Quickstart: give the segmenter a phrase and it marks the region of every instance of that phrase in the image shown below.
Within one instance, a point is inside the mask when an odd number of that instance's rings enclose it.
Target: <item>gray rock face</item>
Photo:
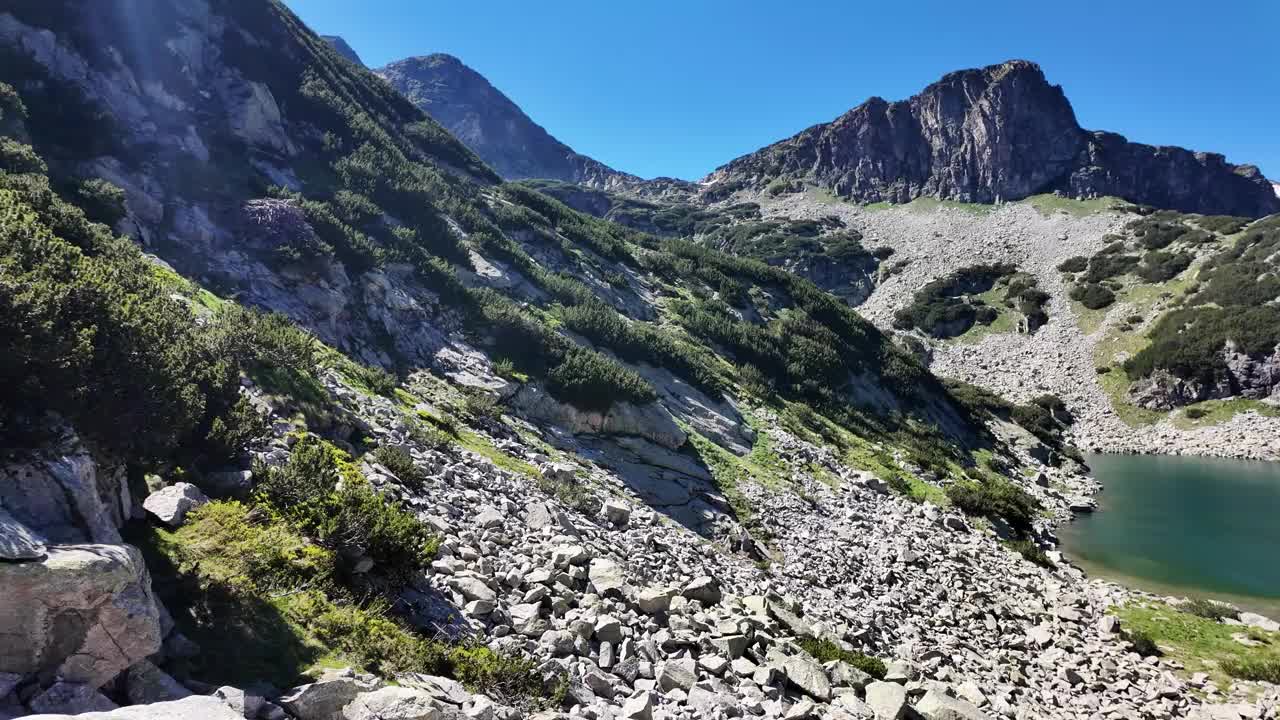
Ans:
[[[74,715],[56,714],[39,714],[27,716],[29,720],[177,720],[243,720],[241,716],[217,698],[206,696],[192,696],[181,700],[144,705],[138,705],[103,711],[88,712]]]
[[[54,668],[62,680],[96,688],[160,648],[159,614],[150,590],[150,580],[140,553],[132,547],[120,545],[81,545],[77,546],[50,546],[44,560],[15,563],[0,563],[0,651],[0,667],[10,672],[33,673]]]
[[[820,664],[812,658],[806,655],[795,655],[786,659],[783,668],[788,680],[807,694],[816,699],[825,702],[831,698],[831,686],[828,677]]]
[[[376,71],[416,105],[445,127],[506,179],[545,178],[600,187],[609,187],[640,180],[574,151],[552,136],[532,120],[504,94],[492,86],[485,78],[453,56],[441,53],[398,61]]]
[[[43,556],[45,552],[45,539],[27,527],[0,506],[0,560],[24,560],[37,559]]]
[[[1192,212],[1260,216],[1280,211],[1280,202],[1257,167],[1229,165],[1221,155],[1131,143],[1117,134],[1088,132],[1079,127],[1072,108],[1060,87],[1049,84],[1037,64],[1015,59],[998,65],[950,73],[909,100],[890,103],[880,98],[871,99],[829,123],[822,124],[718,168],[708,180],[763,186],[779,178],[816,182],[842,196],[865,202],[906,202],[921,196],[986,203],[1057,190],[1078,197],[1113,195],[1137,202]]]
[[[127,490],[107,486],[112,479],[105,475],[100,478],[97,465],[89,452],[73,441],[59,451],[0,468],[0,505],[19,522],[46,538],[48,543],[102,543],[115,544],[121,541],[112,517],[128,517]]]

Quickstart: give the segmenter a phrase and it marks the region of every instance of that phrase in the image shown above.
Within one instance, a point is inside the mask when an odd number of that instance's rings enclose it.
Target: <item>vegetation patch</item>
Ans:
[[[804,651],[821,663],[833,662],[837,661],[846,663],[868,674],[877,680],[883,680],[888,671],[884,662],[877,658],[845,649],[828,639],[818,639],[811,636],[798,637],[797,643]]]
[[[1002,306],[1017,310],[1025,318],[1028,328],[1033,331],[1048,320],[1043,308],[1050,296],[1037,288],[1034,277],[1017,271],[1012,264],[966,266],[943,278],[932,281],[916,292],[910,304],[895,314],[894,327],[900,329],[917,328],[934,337],[947,338],[962,335],[976,325],[990,325],[1000,318]],[[997,298],[1000,304],[994,306],[987,303]],[[996,290],[999,284],[999,295],[986,295]]]
[[[1183,664],[1186,673],[1207,672],[1220,687],[1229,687],[1232,678],[1251,680],[1264,679],[1280,660],[1280,634],[1252,629],[1248,632],[1259,645],[1246,647],[1231,636],[1246,632],[1243,627],[1224,623],[1180,610],[1179,608],[1156,602],[1140,603],[1134,602],[1113,611],[1121,619],[1121,626],[1128,637],[1147,637],[1166,656]]]

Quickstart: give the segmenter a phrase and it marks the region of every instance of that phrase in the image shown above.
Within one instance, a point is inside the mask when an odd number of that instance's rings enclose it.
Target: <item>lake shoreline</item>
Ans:
[[[1268,521],[1280,515],[1280,463],[1256,460],[1134,453],[1090,453],[1085,459],[1099,491],[1093,496],[1098,506],[1092,513],[1077,513],[1057,526],[1058,548],[1066,560],[1092,578],[1106,580],[1143,594],[1164,597],[1205,597],[1227,601],[1243,610],[1280,618],[1280,564],[1268,559],[1267,548],[1280,548],[1280,530]]]

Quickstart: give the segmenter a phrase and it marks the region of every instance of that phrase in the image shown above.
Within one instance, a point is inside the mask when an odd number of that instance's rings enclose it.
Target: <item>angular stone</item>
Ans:
[[[145,510],[169,527],[178,527],[182,525],[188,512],[208,502],[208,499],[198,487],[190,483],[180,482],[152,493],[144,500],[143,505]]]
[[[597,639],[603,642],[616,643],[622,641],[622,626],[620,622],[616,617],[609,615],[601,615],[596,619],[594,627],[594,634]]]
[[[627,700],[622,707],[620,717],[624,720],[653,720],[653,694],[647,691],[639,691]]]
[[[398,677],[402,686],[425,691],[438,701],[452,705],[460,706],[467,702],[472,696],[459,681],[448,678],[417,673],[409,673]]]
[[[218,687],[212,694],[212,697],[218,698],[240,716],[249,720],[257,718],[264,705],[264,697],[230,686]]]
[[[904,686],[894,683],[878,681],[870,684],[866,687],[866,704],[873,712],[877,720],[899,720],[905,716],[906,708],[906,691]]]
[[[484,506],[476,515],[474,519],[475,525],[483,529],[499,527],[503,524],[504,515],[498,509],[488,506]]]
[[[739,634],[735,634],[710,639],[711,644],[722,654],[731,660],[741,657],[746,650],[750,645],[750,641],[746,636]]]
[[[829,675],[834,685],[862,690],[869,684],[875,680],[873,676],[843,661],[834,661],[829,668]]]
[[[691,600],[696,600],[707,606],[718,604],[722,598],[722,594],[719,583],[713,576],[701,576],[693,580],[683,588],[682,595]]]
[[[290,689],[279,698],[279,704],[292,715],[300,720],[343,720],[343,708],[355,700],[358,695],[376,688],[349,676],[322,680]]]
[[[797,654],[787,658],[782,665],[782,669],[789,681],[805,693],[820,701],[825,702],[831,698],[831,686],[830,681],[821,665],[812,657],[802,654]]]
[[[590,561],[588,577],[596,593],[602,596],[607,596],[619,593],[625,587],[626,581],[625,573],[622,567],[611,560],[600,558],[595,558]]]
[[[189,696],[193,693],[151,662],[144,660],[130,667],[125,675],[126,694],[130,705],[135,705],[178,700]]]
[[[116,705],[103,695],[91,684],[58,681],[29,702],[30,709],[36,713],[59,713],[81,717],[89,713],[104,712],[116,709]]]
[[[342,709],[342,720],[440,720],[445,717],[444,706],[430,693],[424,690],[401,687],[385,687],[375,691],[361,694]]]
[[[630,517],[630,508],[620,503],[611,501],[603,504],[602,512],[608,521],[617,526],[628,525]]]
[[[914,707],[914,711],[927,720],[989,720],[989,716],[970,703],[964,700],[948,696],[935,689],[930,689]]]
[[[662,664],[657,677],[658,687],[665,692],[669,692],[678,689],[688,692],[693,686],[697,679],[696,664],[692,659],[685,658],[681,659],[668,660]]]
[[[469,601],[480,600],[492,603],[496,602],[496,593],[477,577],[454,577],[449,580],[449,586],[460,593]]]
[[[572,544],[565,544],[555,548],[552,554],[552,561],[555,566],[559,568],[585,565],[591,559],[591,555],[582,545]]]
[[[636,595],[636,604],[640,611],[648,615],[653,615],[667,612],[675,593],[674,589],[667,587],[651,587],[640,590]]]
[[[551,526],[553,522],[552,516],[548,507],[545,503],[538,501],[530,501],[526,506],[526,523],[529,528],[536,530]]]

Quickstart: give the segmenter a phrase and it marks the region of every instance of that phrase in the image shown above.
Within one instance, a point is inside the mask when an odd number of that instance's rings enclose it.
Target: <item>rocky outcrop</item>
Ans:
[[[1130,389],[1129,397],[1135,405],[1149,409],[1168,410],[1207,400],[1243,397],[1258,400],[1280,400],[1280,347],[1268,356],[1252,356],[1239,351],[1233,343],[1228,343],[1220,354],[1222,365],[1211,379],[1182,377],[1163,369],[1158,369],[1149,376],[1136,381]]]
[[[117,528],[130,516],[132,504],[127,484],[121,473],[102,471],[88,450],[73,437],[32,453],[16,462],[0,467],[0,506],[16,521],[42,536],[50,543],[117,543],[121,541]]]
[[[522,388],[512,399],[512,403],[530,418],[554,424],[572,433],[581,433],[632,436],[644,438],[669,449],[677,449],[684,445],[687,436],[664,406],[653,402],[640,406],[625,402],[615,402],[606,411],[587,411],[559,401],[540,388],[530,385]]]
[[[615,170],[566,146],[533,121],[513,102],[478,73],[449,54],[433,54],[398,61],[376,71],[415,104],[444,126],[506,179],[547,178],[605,188],[640,181],[635,177]]]
[[[157,651],[160,645],[159,613],[151,592],[149,576],[139,551],[126,545],[52,545],[43,560],[0,564],[0,661],[0,671],[28,675],[47,673],[64,681],[97,688],[130,666]]]
[[[1221,155],[1130,143],[1117,134],[1088,132],[1079,127],[1072,108],[1061,88],[1048,83],[1037,64],[1015,59],[999,65],[951,73],[908,100],[891,103],[875,97],[835,119],[722,166],[707,178],[716,183],[762,187],[778,180],[812,182],[858,202],[907,202],[920,196],[985,203],[1023,198],[1038,193],[1058,191],[1077,197],[1116,196],[1135,202],[1199,213],[1259,216],[1280,211],[1280,201],[1257,167],[1229,165]]]

